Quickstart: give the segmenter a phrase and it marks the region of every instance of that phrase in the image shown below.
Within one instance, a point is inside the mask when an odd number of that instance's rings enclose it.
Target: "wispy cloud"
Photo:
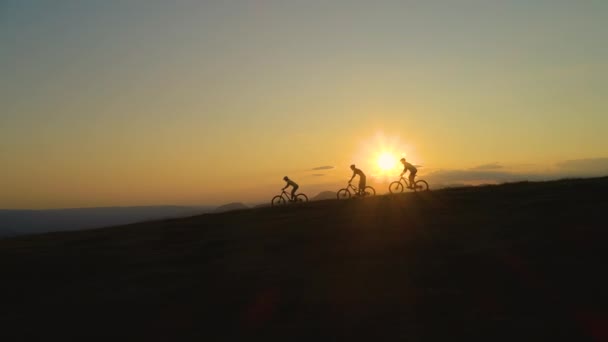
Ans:
[[[591,158],[587,159],[568,160],[561,162],[557,163],[556,165],[560,171],[568,173],[579,173],[585,175],[603,175],[608,174],[608,158]]]
[[[516,181],[538,179],[538,175],[528,174],[521,174],[501,171],[485,170],[438,170],[422,177],[433,183],[440,184],[466,183],[468,184],[491,183],[499,183]]]
[[[517,168],[505,167],[498,163],[493,163],[481,165],[470,169],[444,169],[431,172],[421,177],[437,185],[466,184],[501,183],[508,182],[522,181],[526,180],[531,181],[538,181],[565,178],[574,177],[595,177],[608,175],[608,158],[591,158],[589,159],[567,160],[554,164],[554,167],[546,169],[538,169],[534,171]]]
[[[485,164],[481,165],[471,168],[471,170],[494,170],[501,169],[504,167],[498,163],[487,163],[489,164]]]
[[[334,169],[334,166],[318,166],[320,167],[316,167],[311,170],[315,171],[322,170],[327,170]]]

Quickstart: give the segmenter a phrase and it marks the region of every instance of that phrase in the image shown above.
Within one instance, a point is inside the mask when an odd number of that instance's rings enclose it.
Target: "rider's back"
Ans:
[[[417,170],[417,168],[410,163],[408,162],[404,162],[404,171],[407,170],[409,170],[411,172],[416,172]]]

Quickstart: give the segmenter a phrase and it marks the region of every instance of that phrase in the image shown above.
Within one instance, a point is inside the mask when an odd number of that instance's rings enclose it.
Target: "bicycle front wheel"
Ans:
[[[394,194],[397,193],[402,193],[404,189],[404,188],[403,184],[399,181],[394,181],[389,185],[389,189],[390,193]]]
[[[370,186],[366,186],[364,189],[364,196],[375,196],[376,192],[374,188]]]
[[[345,188],[340,190],[337,193],[337,198],[338,200],[343,199],[348,199],[351,197],[351,193],[348,191],[349,190]]]
[[[281,196],[278,195],[274,197],[273,198],[271,202],[271,206],[282,206],[286,204],[286,203],[285,199]]]
[[[301,193],[296,195],[296,201],[297,203],[301,203],[308,202],[308,198],[305,194]]]
[[[419,180],[415,182],[415,191],[429,191],[429,186],[427,182],[423,180]]]

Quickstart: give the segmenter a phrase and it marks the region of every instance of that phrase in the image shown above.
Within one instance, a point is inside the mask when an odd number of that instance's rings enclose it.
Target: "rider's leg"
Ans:
[[[293,187],[291,194],[291,201],[296,201],[296,198],[295,196],[296,190],[299,188],[297,187]]]
[[[416,173],[414,172],[415,173],[410,173],[409,179],[410,185],[411,188],[415,188],[415,179]]]
[[[359,186],[359,193],[362,195],[366,194],[365,193],[366,179],[365,177],[361,177],[360,179]]]

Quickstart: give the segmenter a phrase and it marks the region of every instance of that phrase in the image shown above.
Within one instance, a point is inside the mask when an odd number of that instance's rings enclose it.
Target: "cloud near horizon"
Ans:
[[[530,174],[520,174],[503,171],[479,170],[470,169],[468,170],[440,170],[432,172],[420,178],[425,179],[431,183],[438,185],[467,184],[499,183],[528,180],[540,180],[538,175]]]
[[[492,170],[501,169],[504,167],[500,164],[495,162],[496,163],[490,163],[481,165],[471,168],[471,170]]]
[[[336,168],[334,166],[330,166],[326,165],[327,166],[321,166],[310,169],[314,171],[324,170],[328,170]]]
[[[590,159],[568,160],[554,164],[556,168],[539,172],[510,170],[498,163],[493,163],[482,165],[468,169],[448,169],[438,170],[420,177],[439,186],[458,184],[470,184],[499,183],[523,181],[539,181],[564,178],[577,177],[591,177],[604,176],[608,175],[608,158],[588,158]]]
[[[586,159],[567,160],[556,164],[557,168],[568,174],[575,173],[579,173],[582,175],[608,175],[608,158],[588,158]]]

